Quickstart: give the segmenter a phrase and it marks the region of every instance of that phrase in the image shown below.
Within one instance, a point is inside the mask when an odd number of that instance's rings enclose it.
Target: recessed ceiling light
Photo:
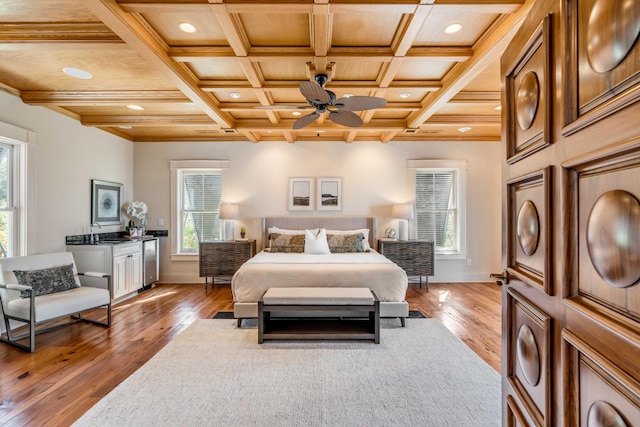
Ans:
[[[400,97],[405,99],[410,97],[411,95],[411,93],[409,92],[403,92],[399,94],[399,98]]]
[[[121,129],[130,129],[133,127],[129,125],[118,125],[117,127]]]
[[[94,76],[88,72],[84,70],[76,68],[68,67],[66,67],[62,69],[64,73],[72,77],[80,79],[90,79]]]
[[[138,105],[132,104],[128,105],[127,104],[127,108],[138,111],[140,111],[144,110],[144,107]]]
[[[464,133],[469,131],[473,128],[469,127],[462,127],[458,129],[459,132]]]
[[[326,131],[322,130],[318,130],[315,132],[319,133],[323,133]]]
[[[493,108],[495,109],[493,110],[497,111],[501,111],[502,109],[501,105],[499,105]]]
[[[450,34],[456,33],[460,31],[462,29],[462,25],[459,23],[454,23],[449,25],[444,29],[445,33]]]
[[[293,114],[291,115],[296,116],[300,116],[302,113],[298,111],[295,111],[291,113]]]
[[[347,93],[342,96],[345,98],[349,98],[354,96],[354,95],[350,93]]]
[[[241,97],[242,95],[240,93],[236,92],[233,92],[229,93],[229,95],[231,98],[237,99]]]
[[[196,27],[190,23],[184,22],[178,25],[181,31],[188,33],[193,33],[197,31]]]

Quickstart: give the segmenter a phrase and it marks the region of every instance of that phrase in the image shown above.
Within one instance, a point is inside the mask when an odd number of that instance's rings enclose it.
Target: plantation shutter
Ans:
[[[455,210],[453,188],[455,180],[455,171],[423,172],[419,170],[416,174],[416,194],[417,238],[434,241],[436,247],[449,247],[453,245],[454,224]]]
[[[190,220],[193,224],[198,242],[209,240],[220,239],[219,209],[221,201],[222,183],[222,178],[221,174],[201,173],[187,173],[184,177],[185,192],[184,203],[184,208],[185,216],[183,226]]]

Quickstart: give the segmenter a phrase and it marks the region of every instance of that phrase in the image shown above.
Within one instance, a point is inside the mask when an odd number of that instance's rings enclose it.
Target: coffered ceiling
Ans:
[[[133,141],[369,141],[500,140],[500,91],[499,58],[533,1],[483,0],[305,0],[301,1],[193,0],[1,0],[0,5],[0,89],[20,97],[26,104],[43,106],[79,120],[85,126],[95,127]],[[330,76],[325,86],[339,97],[348,94],[386,98],[387,106],[358,113],[365,123],[357,129],[338,125],[321,116],[317,122],[301,130],[291,130],[296,117],[290,106],[308,106],[298,87],[304,81],[313,81],[317,72]],[[91,74],[91,78],[74,78],[62,72],[65,67],[79,69]],[[179,28],[182,23],[191,23],[196,32],[185,32]],[[446,33],[449,24],[461,24],[460,32]],[[144,110],[131,110],[130,105],[140,106]],[[314,110],[299,110],[306,115]]]

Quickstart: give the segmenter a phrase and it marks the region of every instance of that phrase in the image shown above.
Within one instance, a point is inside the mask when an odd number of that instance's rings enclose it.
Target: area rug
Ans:
[[[406,329],[387,321],[381,331],[381,343],[346,341],[270,341],[258,345],[256,328],[236,328],[233,320],[207,320],[197,320],[163,349],[80,418],[75,426],[332,426],[501,426],[500,376],[450,332],[436,319],[424,319],[407,322]]]
[[[235,313],[231,312],[222,311],[217,313],[211,318],[214,319],[232,319],[234,318],[234,314]],[[421,311],[417,310],[409,310],[409,314],[408,318],[426,318],[426,317]]]

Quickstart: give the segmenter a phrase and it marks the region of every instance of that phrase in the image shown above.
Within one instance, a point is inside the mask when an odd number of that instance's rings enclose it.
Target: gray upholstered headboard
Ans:
[[[370,230],[368,238],[371,248],[377,250],[377,219],[372,217],[354,217],[332,216],[288,216],[284,217],[264,217],[262,220],[263,242],[268,242],[268,228],[273,226],[285,229],[306,230],[304,229],[323,228],[337,230],[345,230],[366,228]]]

